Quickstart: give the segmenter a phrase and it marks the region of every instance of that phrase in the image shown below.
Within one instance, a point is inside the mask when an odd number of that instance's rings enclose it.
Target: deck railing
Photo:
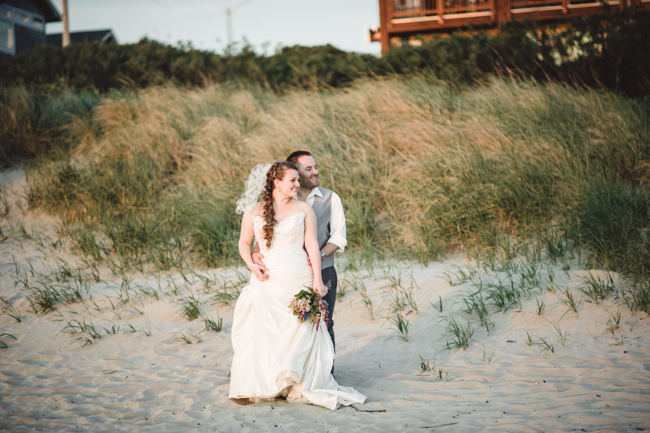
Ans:
[[[563,2],[560,0],[511,0],[511,7],[516,8],[539,7],[548,6],[552,6],[561,5]],[[592,2],[594,0],[589,0]]]
[[[450,13],[458,13],[484,11],[488,11],[492,9],[493,0],[393,0],[392,18],[402,18],[439,15]]]
[[[492,8],[492,0],[444,0],[443,3],[443,9],[446,14],[451,13],[458,13],[477,12],[491,10]]]
[[[495,7],[494,0],[391,0],[391,19],[406,18],[440,15],[448,14],[493,11]],[[522,8],[554,6],[565,6],[587,4],[599,4],[599,0],[510,0],[509,3],[511,9]],[[643,2],[650,0],[639,0]]]
[[[393,0],[393,17],[406,16],[418,16],[434,14],[436,13],[436,0]]]
[[[369,40],[381,42],[383,51],[388,50],[391,43],[401,43],[404,39],[417,43],[416,35],[423,35],[428,33],[447,32],[470,25],[479,26],[487,25],[494,29],[507,21],[524,19],[539,20],[554,20],[562,17],[598,14],[602,12],[600,0],[379,0],[380,12],[380,29],[369,30]],[[612,7],[640,5],[644,10],[650,10],[650,0],[605,0]]]

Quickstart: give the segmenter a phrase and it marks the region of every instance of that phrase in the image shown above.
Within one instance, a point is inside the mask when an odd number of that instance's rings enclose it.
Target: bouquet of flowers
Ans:
[[[294,315],[298,317],[301,322],[309,320],[316,325],[316,330],[319,329],[321,318],[325,321],[326,325],[329,323],[328,312],[328,304],[310,287],[305,286],[306,290],[301,290],[299,293],[295,295],[289,307],[292,309]]]

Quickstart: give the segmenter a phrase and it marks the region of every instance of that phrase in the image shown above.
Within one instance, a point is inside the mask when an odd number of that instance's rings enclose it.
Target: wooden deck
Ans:
[[[487,26],[497,29],[501,24],[510,20],[521,20],[525,18],[532,20],[554,20],[562,17],[601,14],[601,3],[593,0],[379,0],[380,20],[380,27],[369,31],[369,41],[381,42],[383,52],[387,51],[391,44],[400,44],[404,41],[413,41],[416,35],[430,36],[437,33],[447,33],[457,28],[465,27],[469,24]],[[639,4],[642,8],[650,10],[650,0],[608,0],[609,5],[613,7],[631,6]]]

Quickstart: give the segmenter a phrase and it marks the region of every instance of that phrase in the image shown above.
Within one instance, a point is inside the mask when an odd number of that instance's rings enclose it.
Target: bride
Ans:
[[[339,386],[331,374],[334,355],[333,345],[324,322],[318,328],[309,320],[302,322],[292,314],[290,304],[294,296],[306,286],[311,286],[322,298],[328,291],[321,278],[321,262],[317,240],[317,223],[315,214],[310,205],[296,199],[299,186],[297,167],[289,162],[277,162],[272,165],[259,165],[253,169],[247,183],[247,191],[238,202],[237,213],[244,212],[239,243],[239,253],[252,272],[250,284],[243,289],[235,308],[232,332],[234,355],[231,370],[230,398],[240,399],[245,398],[255,402],[284,397],[291,402],[305,402],[335,410],[339,406],[365,402],[366,397],[353,389]],[[251,244],[254,236],[257,240],[264,257],[265,268],[256,264],[251,260]],[[256,203],[261,193],[262,203]]]

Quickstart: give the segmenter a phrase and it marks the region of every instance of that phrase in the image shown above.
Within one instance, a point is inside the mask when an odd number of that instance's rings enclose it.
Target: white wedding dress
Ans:
[[[292,312],[289,306],[294,296],[306,286],[313,286],[313,274],[303,247],[305,214],[301,212],[286,218],[275,225],[271,248],[267,248],[263,236],[264,219],[257,216],[253,217],[255,235],[259,242],[265,265],[269,272],[269,279],[261,283],[253,274],[249,285],[242,290],[235,308],[232,332],[234,355],[231,369],[230,398],[248,398],[254,401],[272,400],[284,395],[290,402],[305,402],[335,410],[339,406],[365,402],[366,397],[352,388],[339,386],[331,374],[334,357],[333,343],[322,320],[318,330],[311,321],[301,322]]]

